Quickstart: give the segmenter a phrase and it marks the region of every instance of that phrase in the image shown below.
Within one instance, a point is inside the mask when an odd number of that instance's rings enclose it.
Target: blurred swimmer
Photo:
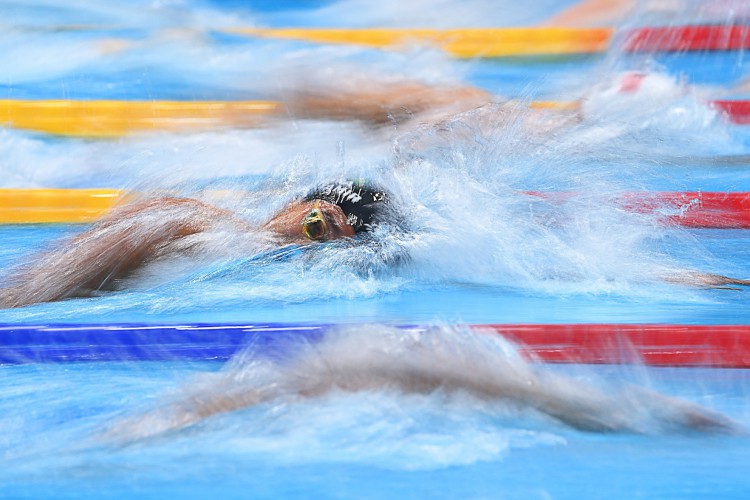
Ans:
[[[465,85],[431,85],[411,80],[384,80],[373,75],[372,78],[362,77],[349,77],[346,82],[338,84],[333,87],[324,83],[317,85],[313,82],[300,83],[299,88],[291,88],[284,97],[284,102],[289,114],[296,118],[336,120],[354,120],[377,126],[397,126],[402,127],[408,124],[435,123],[482,107],[496,100],[493,95],[481,89]]]
[[[571,99],[544,101],[513,100],[464,84],[431,84],[407,79],[391,78],[385,80],[362,70],[363,76],[335,75],[334,83],[290,75],[287,91],[283,95],[285,113],[279,119],[350,121],[369,126],[369,136],[395,142],[400,149],[406,146],[414,153],[421,154],[440,138],[447,140],[449,144],[491,135],[506,130],[539,141],[553,141],[560,133],[574,133],[582,126],[597,127],[619,110],[627,110],[626,116],[640,115],[647,121],[656,112],[675,113],[675,106],[693,105],[704,112],[706,119],[721,117],[708,94],[721,92],[716,89],[694,85],[669,75],[657,72],[623,71],[603,77],[598,75],[596,84],[578,90]],[[609,141],[617,137],[617,127],[611,127]],[[743,92],[741,82],[734,92]],[[462,129],[469,137],[460,136]]]
[[[101,291],[116,289],[120,281],[151,260],[182,251],[179,241],[196,234],[218,230],[266,234],[274,245],[305,244],[345,238],[360,238],[392,213],[387,195],[384,191],[352,183],[335,183],[315,189],[302,199],[292,202],[261,226],[255,227],[232,212],[195,199],[183,198],[159,198],[140,201],[117,208],[82,234],[61,243],[56,249],[38,256],[30,263],[18,269],[8,278],[6,286],[0,290],[0,307],[8,308],[75,297],[92,296]]]
[[[262,350],[255,352],[251,348],[234,359],[219,373],[206,374],[191,381],[173,400],[156,409],[114,422],[105,433],[106,438],[121,443],[158,436],[193,425],[213,416],[265,404],[280,405],[331,394],[367,391],[389,391],[398,393],[451,396],[459,392],[485,402],[506,403],[521,410],[534,410],[575,429],[590,432],[624,432],[647,433],[697,431],[701,432],[740,433],[740,427],[724,416],[684,400],[667,396],[641,387],[628,386],[620,390],[603,390],[589,382],[564,376],[524,360],[511,344],[495,333],[473,331],[466,328],[434,328],[427,330],[404,330],[378,325],[340,327],[328,332],[322,340],[300,345],[299,340],[289,346],[290,353],[286,359],[269,359]]]

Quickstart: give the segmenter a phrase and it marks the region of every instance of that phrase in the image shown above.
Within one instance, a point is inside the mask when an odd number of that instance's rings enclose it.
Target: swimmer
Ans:
[[[478,109],[497,100],[495,96],[481,89],[466,85],[428,85],[417,81],[400,79],[386,81],[373,75],[373,78],[349,77],[347,81],[332,87],[326,84],[300,83],[299,88],[292,88],[284,96],[284,102],[289,114],[295,118],[312,119],[358,121],[375,127],[394,126],[402,131],[420,124],[435,124],[447,119]]]
[[[274,245],[308,244],[346,238],[361,238],[390,213],[388,196],[383,191],[352,183],[336,183],[315,189],[302,199],[291,203],[257,228],[230,211],[195,199],[167,197],[138,201],[115,209],[103,219],[76,237],[60,242],[56,249],[39,255],[30,263],[14,271],[0,290],[0,307],[11,308],[75,297],[90,297],[102,291],[116,289],[119,281],[151,261],[179,251],[178,242],[190,236],[219,229],[240,232],[268,234]]]
[[[689,402],[640,387],[628,387],[620,391],[604,391],[584,381],[572,379],[527,362],[499,335],[458,328],[435,328],[425,331],[408,331],[377,325],[356,327],[341,327],[328,333],[321,341],[304,345],[287,359],[274,361],[263,358],[262,353],[242,353],[219,374],[208,374],[191,382],[176,400],[154,410],[117,421],[104,433],[108,440],[125,443],[161,435],[188,427],[214,416],[272,402],[276,405],[324,396],[332,392],[391,391],[409,394],[466,394],[481,401],[507,403],[520,409],[531,409],[575,429],[587,432],[628,432],[643,433],[692,431],[714,433],[741,433],[739,426],[724,416]]]
[[[315,189],[302,199],[292,202],[260,226],[253,226],[230,211],[195,199],[170,197],[142,200],[116,208],[103,219],[79,235],[58,243],[56,248],[42,253],[10,273],[0,291],[0,308],[15,308],[38,303],[58,301],[70,298],[95,296],[103,291],[117,290],[121,285],[121,281],[153,260],[177,254],[184,249],[179,242],[193,235],[219,230],[269,235],[272,245],[311,244],[347,238],[357,241],[365,241],[365,235],[381,222],[388,220],[395,221],[398,217],[385,191],[349,183],[338,183]],[[662,281],[685,286],[732,289],[737,286],[750,286],[750,280],[736,279],[721,275],[694,271],[674,271],[659,277]]]

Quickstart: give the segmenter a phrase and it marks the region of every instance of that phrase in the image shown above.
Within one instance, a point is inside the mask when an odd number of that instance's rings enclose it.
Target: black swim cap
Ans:
[[[357,233],[369,230],[380,221],[384,214],[388,198],[385,191],[362,184],[352,182],[348,183],[334,183],[318,187],[305,197],[305,201],[322,200],[335,204],[341,208],[349,223]]]

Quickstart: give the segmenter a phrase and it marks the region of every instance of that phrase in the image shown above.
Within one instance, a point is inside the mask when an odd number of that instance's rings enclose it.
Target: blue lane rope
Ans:
[[[318,341],[331,325],[291,325],[259,323],[240,325],[211,325],[207,324],[175,325],[120,324],[116,325],[63,324],[34,326],[30,325],[0,325],[0,364],[45,363],[103,361],[224,361],[251,344],[257,352],[269,355],[281,354],[293,344]]]

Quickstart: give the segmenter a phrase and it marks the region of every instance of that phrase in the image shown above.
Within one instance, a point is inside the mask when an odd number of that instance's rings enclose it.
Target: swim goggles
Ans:
[[[316,241],[325,239],[329,230],[327,221],[323,212],[320,208],[320,200],[316,200],[314,207],[306,217],[302,220],[302,227],[303,233],[308,239]]]

